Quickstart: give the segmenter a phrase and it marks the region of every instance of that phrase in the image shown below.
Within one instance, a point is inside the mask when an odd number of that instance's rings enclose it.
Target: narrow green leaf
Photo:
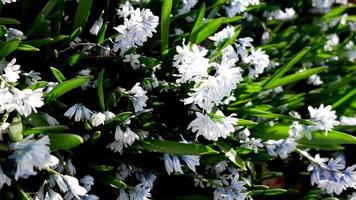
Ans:
[[[168,53],[169,49],[169,33],[170,21],[170,17],[172,6],[172,0],[164,0],[163,2],[161,14],[161,28],[160,26],[161,32],[161,53],[164,58]]]
[[[72,31],[73,31],[79,28],[84,28],[85,25],[88,19],[90,12],[92,6],[93,0],[79,0],[79,1],[75,17],[74,19]]]
[[[24,133],[23,133],[26,137],[26,135],[37,134],[55,133],[59,133],[69,129],[67,126],[63,125],[57,125],[53,126],[45,126],[32,128],[24,130]]]
[[[65,81],[66,79],[62,73],[56,68],[52,67],[50,67],[52,73],[55,77],[59,83],[61,83]]]
[[[344,96],[338,100],[333,104],[332,105],[332,106],[334,109],[341,105],[351,98],[356,95],[356,88],[354,89],[349,92]]]
[[[223,18],[218,18],[216,19],[210,20],[206,22],[197,30],[197,34],[196,39],[194,43],[198,44],[202,42],[207,38],[216,32],[220,27],[223,24],[224,20]]]
[[[65,133],[61,133],[59,134],[48,134],[50,141],[50,147],[52,151],[63,150],[67,150],[75,147],[83,143],[83,138],[80,136],[75,134]]]
[[[316,131],[312,133],[312,140],[309,140],[305,138],[298,140],[298,143],[312,146],[312,145],[316,144],[317,145],[335,145],[352,144],[356,144],[356,137],[353,136],[346,133],[341,132],[337,131],[329,131],[327,134],[323,131]],[[251,133],[255,136],[265,139],[271,139],[276,140],[286,138],[290,135],[288,133],[289,129],[289,125],[276,125],[272,127],[259,127],[255,130],[258,130]],[[315,146],[316,149],[319,146]]]
[[[108,22],[105,22],[101,28],[98,34],[98,36],[97,43],[101,45],[102,44],[104,43],[106,31],[107,30]]]
[[[45,96],[45,102],[47,103],[52,101],[56,99],[66,93],[78,87],[91,80],[92,77],[90,76],[81,76],[76,78],[75,78],[65,81],[61,83],[47,94]]]
[[[193,42],[194,43],[196,41],[197,31],[200,27],[203,21],[205,13],[205,3],[203,3],[200,8],[199,11],[199,12],[195,20],[195,21],[194,25],[190,34],[189,41]]]
[[[22,141],[23,139],[23,126],[22,121],[20,116],[17,116],[13,118],[12,122],[9,127],[9,136],[11,140],[11,141],[15,142]]]
[[[231,148],[228,144],[221,140],[218,140],[216,143],[219,148],[224,152],[226,157],[236,165],[242,169],[242,170],[246,171],[247,169],[245,163],[242,159],[233,148]]]
[[[12,52],[16,50],[20,43],[20,39],[19,38],[15,38],[5,43],[4,46],[1,47],[0,52],[0,58],[4,58]]]
[[[101,174],[97,176],[95,176],[95,180],[97,180],[102,183],[119,189],[123,189],[127,188],[127,185],[122,181],[118,179],[117,179],[114,177],[113,177],[105,174]]]
[[[320,73],[328,69],[328,67],[318,67],[316,68],[308,69],[301,72],[290,75],[288,75],[276,80],[272,83],[265,87],[267,89],[272,89],[281,86],[288,85],[288,84],[296,82],[300,80],[308,78],[312,75]]]
[[[151,140],[142,140],[137,142],[138,146],[143,149],[149,151],[165,153],[168,153],[174,155],[201,155],[218,154],[218,152],[208,146],[199,144],[180,143],[178,142],[170,141],[164,140],[166,141],[158,140],[153,140],[149,139]]]
[[[132,112],[123,112],[119,114],[112,118],[113,119],[108,120],[106,124],[112,124],[110,123],[120,124],[126,121],[132,114]]]
[[[99,74],[98,76],[97,85],[97,93],[99,101],[100,107],[102,111],[105,111],[105,100],[103,86],[103,81],[104,77],[105,69],[102,69]]]
[[[48,126],[48,124],[44,118],[38,113],[36,113],[32,112],[26,119],[26,123],[27,121],[31,126],[35,127]]]
[[[17,48],[16,50],[22,51],[37,52],[39,51],[39,49],[30,45],[24,44],[20,44]]]
[[[45,38],[33,40],[31,40],[29,41],[23,42],[23,44],[30,45],[34,47],[40,47],[46,45],[47,45],[51,42],[55,40],[54,39],[49,37]]]
[[[41,11],[37,16],[31,26],[30,26],[31,28],[27,31],[25,35],[27,36],[31,36],[36,28],[37,28],[39,23],[45,19],[47,18],[47,17],[53,9],[54,9],[58,2],[58,0],[49,0],[42,10]]]
[[[310,49],[310,47],[307,47],[298,52],[296,56],[290,60],[287,64],[278,70],[276,71],[274,75],[272,75],[270,79],[264,83],[262,87],[268,87],[277,80],[281,77],[291,68],[307,53]]]
[[[8,18],[0,17],[0,24],[3,25],[18,25],[22,23],[16,19],[10,18]]]

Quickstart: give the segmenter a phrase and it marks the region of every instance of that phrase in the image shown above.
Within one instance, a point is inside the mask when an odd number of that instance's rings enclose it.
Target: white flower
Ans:
[[[241,74],[242,70],[240,67],[235,67],[235,60],[229,59],[231,60],[222,60],[222,62],[215,67],[217,67],[216,76],[218,82],[220,87],[221,93],[221,98],[220,96],[221,100],[223,97],[230,96],[230,94],[237,86],[237,84],[244,80]]]
[[[324,13],[329,11],[334,2],[334,0],[312,0],[312,5],[316,10],[318,12]]]
[[[189,104],[193,103],[197,105],[201,108],[209,112],[210,112],[214,105],[218,105],[223,104],[221,100],[223,96],[221,88],[219,87],[219,83],[217,78],[213,76],[209,76],[207,80],[202,80],[198,82],[195,84],[195,88],[192,88],[193,92],[189,93],[189,97],[184,100],[184,104]]]
[[[228,26],[226,27],[222,30],[216,33],[212,36],[209,37],[210,40],[214,41],[214,44],[215,46],[218,45],[218,44],[223,42],[227,39],[228,39],[232,38],[235,33],[235,28],[232,26]]]
[[[249,75],[250,79],[255,78],[256,78],[261,74],[264,72],[265,68],[267,68],[269,64],[270,60],[269,61],[269,56],[261,49],[260,48],[256,50],[252,47],[251,48],[251,53],[249,57],[248,55],[248,62],[254,66],[254,68],[250,67],[249,68]]]
[[[183,7],[178,10],[178,15],[183,15],[189,12],[198,2],[198,0],[182,0]]]
[[[8,129],[10,125],[10,123],[6,122],[2,122],[4,123],[0,123],[0,141],[3,140],[2,136],[3,134],[8,132]]]
[[[5,33],[6,41],[7,41],[11,40],[15,38],[18,38],[22,40],[26,39],[26,36],[24,36],[23,32],[22,32],[19,30],[13,28],[9,28],[6,34]],[[12,1],[10,0],[5,0],[6,1],[5,2],[9,3]],[[14,2],[17,0],[11,0]],[[2,1],[4,2],[4,0],[3,0]]]
[[[294,9],[292,8],[286,8],[285,11],[279,9],[271,12],[269,13],[264,13],[264,16],[268,17],[268,19],[273,19],[283,21],[287,21],[292,20],[295,16],[296,13]]]
[[[196,172],[196,166],[199,166],[200,164],[200,158],[199,156],[189,155],[184,155],[182,156],[181,157],[181,158],[193,172]]]
[[[339,44],[339,38],[337,34],[331,34],[327,36],[327,41],[325,45],[324,44],[324,49],[327,51],[332,51],[333,47]]]
[[[151,195],[150,193],[151,187],[148,186],[144,184],[140,183],[141,184],[137,184],[131,191],[130,189],[130,200],[149,200],[151,199]]]
[[[292,125],[290,127],[289,132],[289,136],[297,140],[303,138],[304,136],[310,140],[312,139],[312,135],[311,135],[313,128],[305,125],[300,124],[298,121],[294,121]]]
[[[209,51],[204,48],[198,46],[194,44],[191,46],[189,42],[186,46],[183,41],[183,47],[177,45],[176,50],[178,54],[175,55],[173,59],[174,60],[173,67],[177,68],[179,73],[177,76],[180,78],[176,80],[179,83],[185,83],[191,81],[195,81],[208,76],[209,59],[205,57]]]
[[[253,5],[258,5],[260,3],[259,0],[230,0],[229,2],[229,6],[225,7],[225,11],[226,11],[228,17],[232,17],[243,12],[247,9],[248,6]]]
[[[15,152],[9,156],[9,159],[14,159],[17,164],[17,169],[15,175],[15,179],[16,181],[19,177],[23,178],[27,178],[28,176],[35,175],[36,173],[35,169],[40,170],[48,166],[51,161],[50,149],[49,146],[50,142],[48,136],[45,136],[38,140],[37,141],[33,139],[33,136],[29,136],[22,141],[10,144],[9,147]]]
[[[91,194],[87,194],[83,196],[82,199],[83,200],[99,200],[99,197],[95,195]]]
[[[129,196],[127,192],[123,189],[120,189],[119,196],[116,200],[129,200]]]
[[[285,139],[275,140],[269,140],[264,143],[266,148],[269,155],[277,157],[278,156],[282,159],[284,159],[288,157],[288,154],[294,151],[297,145],[297,144],[293,139],[289,138]]]
[[[3,4],[15,2],[18,0],[1,0]]]
[[[147,92],[143,90],[143,89],[140,85],[140,83],[136,83],[130,91],[130,92],[133,96],[131,98],[134,108],[135,112],[139,112],[143,111],[144,107],[146,107],[146,103],[148,99],[148,97],[146,95]]]
[[[315,123],[317,129],[326,131],[327,132],[331,130],[335,125],[339,125],[339,123],[340,122],[336,121],[337,115],[336,117],[335,111],[333,111],[331,106],[329,105],[325,107],[322,103],[319,107],[320,108],[314,108],[310,106],[308,106],[308,108],[310,116],[311,121]]]
[[[239,132],[238,135],[239,139],[244,140],[248,138],[251,134],[248,128],[245,128],[245,129]]]
[[[321,76],[319,76],[315,74],[311,76],[308,78],[308,79],[307,83],[315,86],[322,85],[323,83],[323,82],[320,77]]]
[[[88,175],[84,176],[81,180],[80,178],[80,183],[82,183],[84,188],[88,191],[90,191],[92,186],[94,185],[94,178],[92,176]]]
[[[122,153],[123,151],[123,147],[127,147],[131,145],[137,140],[139,139],[139,136],[135,133],[129,128],[127,127],[124,133],[120,127],[121,126],[117,126],[116,128],[115,135],[115,141],[109,144],[107,147],[111,149],[112,151]]]
[[[67,193],[68,196],[74,195],[74,198],[75,196],[78,200],[80,197],[80,196],[84,196],[87,192],[87,190],[81,186],[79,185],[79,181],[74,177],[66,175],[62,175],[63,179],[67,186],[68,190],[69,193]],[[68,195],[70,193],[72,195]]]
[[[46,113],[42,113],[43,118],[45,119],[48,125],[53,126],[58,125],[60,124],[58,120]]]
[[[169,175],[172,173],[178,173],[183,174],[183,172],[181,168],[181,164],[178,157],[176,156],[170,156],[169,154],[165,153],[164,156],[164,162],[166,170]]]
[[[44,200],[63,200],[63,199],[60,194],[59,194],[53,190],[52,189],[48,189],[50,190],[46,193]]]
[[[149,9],[145,9],[141,10],[138,8],[132,11],[129,18],[124,18],[124,24],[113,28],[120,33],[115,39],[114,47],[113,51],[116,52],[120,49],[122,55],[130,48],[138,46],[142,46],[144,42],[146,42],[148,38],[151,38],[156,31],[156,27],[158,26],[159,22],[159,18],[152,13]]]
[[[74,115],[75,116],[74,118],[76,122],[82,121],[86,121],[90,119],[90,117],[94,113],[83,105],[78,103],[76,104],[75,104],[67,110],[63,115],[71,119]]]
[[[134,10],[133,6],[131,5],[129,1],[126,1],[124,4],[120,4],[119,9],[117,11],[117,15],[122,18],[125,18],[129,16]]]
[[[14,57],[3,69],[4,73],[2,75],[6,82],[16,83],[20,78],[19,74],[21,73],[20,69],[20,65],[16,64],[16,60]]]
[[[125,60],[124,58],[123,62],[130,62],[131,67],[135,70],[137,70],[140,66],[140,60],[139,62],[140,55],[138,54],[131,53],[126,55],[125,56]]]
[[[103,125],[105,123],[106,119],[106,118],[105,114],[104,114],[100,112],[96,113],[95,113],[91,116],[90,121],[93,126],[96,127],[100,125]]]
[[[340,118],[340,125],[345,126],[356,126],[356,117],[351,117],[343,116],[341,117]]]
[[[89,30],[92,35],[98,35],[99,32],[103,24],[103,18],[100,16],[94,23],[90,30]]]
[[[20,115],[24,115],[26,117],[32,113],[32,111],[37,112],[36,108],[42,107],[44,105],[43,98],[43,91],[42,93],[43,88],[39,88],[34,90],[29,89],[19,90],[16,88],[12,88],[11,91],[13,94],[14,101],[15,107],[18,112]]]
[[[263,141],[259,138],[255,139],[257,138],[247,138],[243,141],[241,141],[242,143],[241,147],[242,146],[252,150],[256,153],[258,152],[258,148],[262,148],[263,146],[262,142],[260,141]]]
[[[105,117],[105,121],[107,121],[115,117],[116,115],[113,113],[109,111],[105,111],[104,113]]]
[[[70,173],[67,173],[73,176],[76,174],[76,169],[74,165],[73,164],[71,159],[68,159],[66,163],[66,167],[68,168],[68,172]]]
[[[0,165],[0,190],[4,185],[5,184],[9,186],[11,185],[11,179],[5,174],[4,173]]]
[[[195,119],[189,124],[188,129],[192,129],[192,132],[197,132],[197,136],[201,135],[205,137],[206,139],[216,141],[221,137],[222,138],[226,138],[230,133],[235,131],[234,125],[236,125],[238,121],[239,120],[233,116],[235,115],[231,115],[227,117],[223,116],[225,115],[220,111],[217,111],[216,116],[215,118],[211,118],[210,116],[201,114],[202,113],[196,112],[196,114],[197,118]]]

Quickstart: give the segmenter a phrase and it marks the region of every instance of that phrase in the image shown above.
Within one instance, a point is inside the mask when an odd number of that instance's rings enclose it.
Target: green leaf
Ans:
[[[22,121],[20,116],[17,116],[13,118],[12,122],[9,127],[9,136],[11,140],[11,141],[15,142],[22,141],[23,139],[23,126]]]
[[[97,85],[97,93],[99,101],[100,107],[102,111],[105,111],[105,100],[103,88],[103,81],[104,77],[105,69],[102,69],[99,74],[98,76]]]
[[[4,58],[12,52],[16,50],[20,43],[20,39],[19,38],[15,38],[7,42],[1,47],[0,52],[0,58]]]
[[[238,125],[241,126],[251,126],[256,125],[259,123],[250,120],[240,119],[239,118]]]
[[[113,177],[105,174],[101,174],[97,176],[95,176],[95,180],[97,180],[102,183],[119,189],[124,189],[128,187],[124,182],[118,179],[117,179],[114,177]]]
[[[281,86],[288,85],[288,84],[296,82],[300,80],[305,79],[311,76],[312,75],[320,73],[328,69],[328,67],[316,67],[318,68],[314,68],[306,70],[305,70],[302,72],[297,73],[290,75],[288,75],[276,80],[272,83],[265,87],[267,89],[272,89]]]
[[[333,104],[332,105],[332,106],[334,109],[341,105],[347,101],[351,98],[356,95],[356,88],[354,89],[349,92],[344,96],[338,100]]]
[[[210,20],[206,22],[197,30],[197,34],[196,39],[194,42],[196,44],[198,44],[202,42],[207,38],[216,32],[220,27],[223,24],[224,20],[223,18],[218,18],[216,19]]]
[[[194,25],[190,34],[189,41],[193,42],[196,41],[197,31],[200,27],[203,21],[205,13],[205,3],[203,3],[200,8],[199,11],[199,12],[195,20],[195,21]]]
[[[22,43],[25,44],[30,45],[34,47],[40,47],[46,45],[51,42],[55,40],[54,39],[49,37],[45,38],[33,40],[27,41]]]
[[[39,51],[39,49],[30,45],[24,44],[20,44],[16,50],[22,51],[37,52]]]
[[[26,120],[31,126],[35,127],[48,126],[48,123],[47,122],[40,114],[32,112],[26,119]]]
[[[75,17],[74,19],[72,31],[76,30],[79,28],[84,28],[85,25],[88,19],[93,1],[94,0],[79,0],[79,1]]]
[[[169,51],[169,33],[170,21],[170,17],[172,6],[172,0],[164,0],[163,2],[161,14],[161,28],[160,26],[161,34],[161,53],[163,57],[166,57]]]
[[[52,151],[63,150],[68,150],[77,146],[83,143],[83,138],[80,136],[75,134],[65,133],[61,133],[59,134],[48,134],[50,141],[50,147]]]
[[[272,75],[270,79],[264,83],[262,87],[268,87],[281,77],[291,68],[307,53],[310,49],[310,47],[307,47],[298,52],[296,56],[290,60],[287,64],[278,70],[276,71],[274,75]]]
[[[65,81],[66,79],[62,73],[56,68],[52,67],[50,67],[52,73],[55,77],[59,83],[61,83]]]
[[[104,43],[106,30],[107,30],[108,23],[106,21],[101,28],[98,34],[97,44],[98,43],[100,45]]]
[[[26,136],[26,135],[37,134],[55,133],[59,133],[69,129],[67,126],[63,125],[57,125],[53,126],[44,126],[38,127],[27,129],[25,130],[23,134]]]
[[[114,123],[116,124],[120,124],[126,121],[132,114],[132,112],[123,112],[119,114],[109,120],[108,120],[106,124]]]
[[[0,17],[0,24],[5,25],[18,25],[22,23],[16,19],[10,18],[8,18]]]
[[[210,147],[205,145],[197,144],[182,143],[171,141],[167,141],[148,139],[150,140],[142,140],[137,142],[138,146],[143,149],[149,151],[165,153],[168,153],[174,155],[202,155],[217,154],[219,153]]]
[[[216,143],[219,148],[224,152],[226,157],[236,165],[242,169],[242,170],[246,171],[247,169],[245,163],[242,159],[233,148],[231,148],[228,144],[221,140],[218,140]]]
[[[75,78],[65,81],[61,83],[47,94],[45,96],[45,102],[48,103],[56,99],[66,93],[78,87],[91,80],[92,77],[90,76],[82,76]]]
[[[47,18],[47,17],[55,7],[57,5],[58,1],[59,0],[49,0],[48,2],[37,16],[34,21],[30,27],[31,27],[27,32],[25,35],[27,36],[31,36],[36,28],[38,27],[41,22],[42,21]]]
[[[43,81],[39,81],[25,88],[27,89],[36,90],[36,89],[45,87],[48,83],[49,82]]]
[[[309,140],[305,138],[298,140],[298,143],[312,146],[315,145],[313,144],[318,145],[331,145],[356,144],[356,137],[353,136],[346,133],[341,132],[337,131],[329,131],[327,134],[323,131],[316,131],[312,133],[312,140]],[[271,139],[276,140],[286,138],[290,135],[288,133],[289,129],[289,125],[276,125],[272,127],[259,127],[255,129],[257,130],[252,132],[253,135],[264,139]],[[319,146],[315,146],[316,149]]]

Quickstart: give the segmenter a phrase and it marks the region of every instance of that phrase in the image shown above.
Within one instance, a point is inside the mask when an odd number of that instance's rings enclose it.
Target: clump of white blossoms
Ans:
[[[53,159],[53,157],[50,153],[49,143],[50,143],[48,135],[43,137],[38,140],[33,139],[33,136],[29,136],[22,141],[10,144],[9,148],[15,152],[8,158],[15,161],[17,165],[17,169],[15,175],[15,179],[16,181],[19,177],[23,178],[27,178],[28,176],[37,175],[35,169],[41,170],[47,167],[56,165],[58,163],[58,159]]]
[[[282,159],[284,159],[288,157],[288,154],[294,151],[297,145],[297,143],[291,138],[286,138],[288,139],[273,140],[269,140],[265,142],[264,143],[265,146],[269,155],[277,157],[279,157]]]
[[[158,27],[159,18],[152,13],[149,9],[145,9],[141,10],[138,8],[130,13],[129,16],[124,18],[124,24],[118,26],[114,28],[119,34],[115,39],[113,50],[116,53],[120,48],[122,56],[127,50],[133,47],[142,46],[144,42],[146,42],[148,38],[152,37],[156,30],[157,25]]]
[[[15,65],[16,59],[14,59],[9,63],[5,62],[1,64],[1,69],[2,73],[0,76],[0,113],[11,112],[15,110],[21,115],[25,116],[25,117],[29,116],[33,112],[37,112],[36,108],[40,108],[44,105],[43,98],[43,91],[42,93],[43,88],[38,88],[34,90],[28,89],[21,90],[15,87],[15,86],[20,78],[20,65],[16,64]]]
[[[179,83],[185,83],[189,81],[192,81],[199,80],[204,77],[208,76],[209,61],[210,60],[205,57],[206,56],[208,52],[205,48],[197,46],[198,45],[188,43],[188,46],[183,43],[182,47],[177,45],[176,49],[177,53],[179,53],[174,56],[174,61],[173,66],[177,68],[179,73],[176,77],[180,77],[176,80]]]

